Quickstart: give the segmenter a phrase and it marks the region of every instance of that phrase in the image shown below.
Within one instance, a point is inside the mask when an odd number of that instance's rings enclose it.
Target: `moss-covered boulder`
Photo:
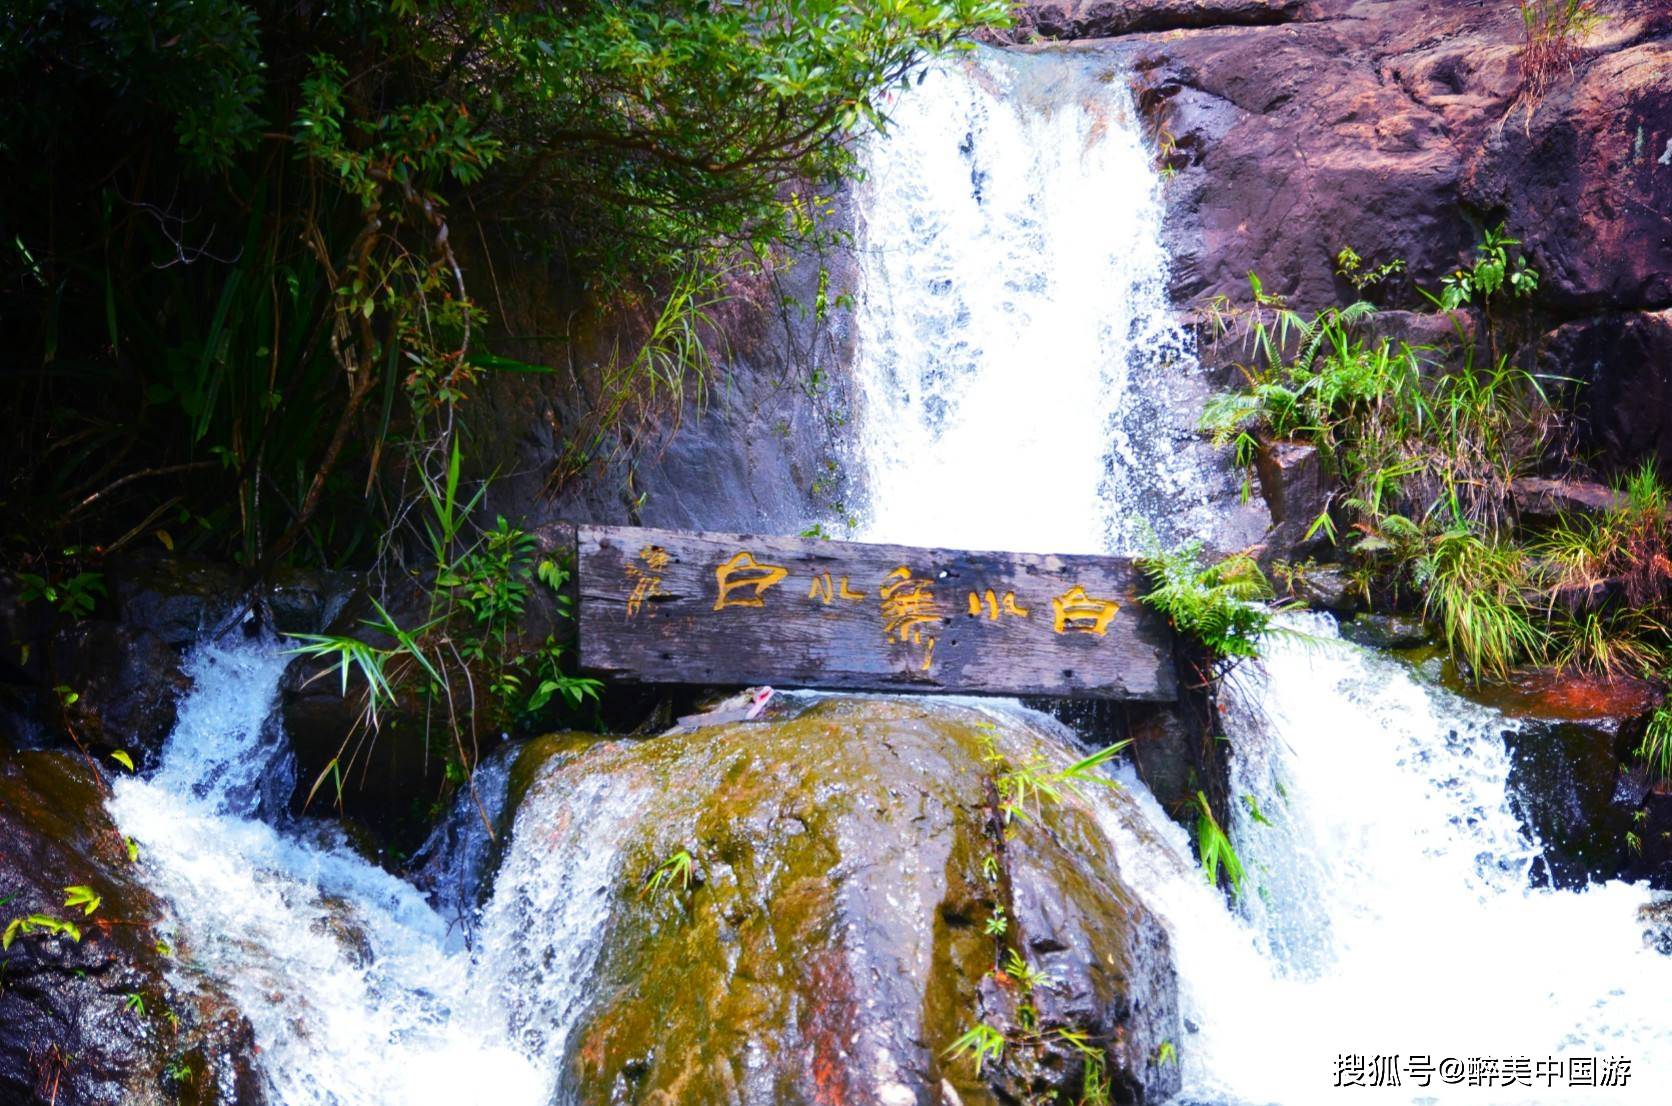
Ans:
[[[1179,1036],[1175,983],[1165,931],[1123,884],[1092,804],[1124,801],[1102,783],[1067,784],[1056,774],[1080,755],[1043,731],[966,706],[870,699],[825,699],[786,721],[735,724],[649,739],[590,742],[564,736],[532,744],[512,774],[512,795],[522,797],[490,924],[502,932],[515,914],[512,962],[528,969],[518,982],[530,993],[519,1024],[562,1052],[566,1100],[584,1104],[881,1104],[1079,1101],[1102,1085],[1113,1102],[1157,1101],[1176,1088],[1176,1066],[1161,1062]],[[981,1064],[956,1042],[980,1026],[1003,1052]],[[593,950],[578,957],[563,917],[592,932]],[[539,999],[543,979],[568,974],[566,983]],[[590,889],[576,875],[590,865],[604,876]],[[1048,793],[1016,787],[1024,776]]]
[[[101,789],[82,759],[63,752],[12,752],[0,743],[0,929],[10,933],[0,957],[0,1102],[62,1106],[140,1106],[232,1104],[260,1106],[263,1091],[251,1063],[255,1046],[250,1026],[223,997],[178,986],[168,969],[171,950],[152,927],[161,907],[134,875],[127,844],[104,810]],[[84,888],[99,901],[90,914],[83,905],[65,905],[71,888]]]

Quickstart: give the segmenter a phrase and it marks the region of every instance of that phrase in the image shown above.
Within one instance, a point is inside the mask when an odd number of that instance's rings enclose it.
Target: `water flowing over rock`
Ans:
[[[564,1058],[563,1101],[578,1103],[938,1103],[943,1077],[967,1104],[1078,1091],[1085,1061],[1057,1031],[1082,1032],[1101,1052],[1119,1101],[1159,1101],[1176,1081],[1176,1070],[1156,1061],[1160,1046],[1180,1034],[1166,935],[1123,884],[1093,809],[1125,798],[1094,783],[1086,796],[1039,802],[1001,844],[993,819],[993,751],[1020,765],[1040,756],[1058,769],[1079,756],[1044,728],[1050,723],[945,702],[823,699],[788,721],[732,724],[652,739],[597,742],[557,739],[530,747],[512,778],[525,789],[510,851],[483,924],[483,947],[511,994],[514,1033],[526,1049]],[[945,1053],[964,1031],[983,1021],[1012,1033],[1003,1062],[977,1079],[972,1062]],[[1008,921],[1005,944],[1046,977],[1028,996],[1013,976],[994,974],[999,946],[986,925],[1002,906]]]
[[[154,927],[164,910],[129,858],[123,837],[101,806],[101,789],[87,765],[69,753],[0,750],[0,923],[37,914],[71,922],[80,929],[80,940],[43,930],[15,932],[0,959],[0,1095],[7,1103],[51,1103],[57,1106],[160,1106],[178,1101],[229,1106],[257,1106],[265,1100],[254,1067],[255,1045],[249,1024],[213,986],[182,986],[169,972],[171,951]],[[63,905],[66,886],[87,886],[102,900],[93,914]]]

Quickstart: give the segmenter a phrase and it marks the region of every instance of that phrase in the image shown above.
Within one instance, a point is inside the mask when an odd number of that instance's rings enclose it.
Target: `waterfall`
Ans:
[[[1128,773],[1134,804],[1099,807],[1126,879],[1169,924],[1189,1036],[1178,1045],[1185,1083],[1179,1106],[1300,1106],[1342,1102],[1523,1104],[1646,1100],[1663,1094],[1672,1066],[1672,1032],[1663,1027],[1672,960],[1646,949],[1634,914],[1647,893],[1620,883],[1577,892],[1531,889],[1528,872],[1538,852],[1507,801],[1506,719],[1424,682],[1398,661],[1340,642],[1327,615],[1292,618],[1228,687],[1235,844],[1249,867],[1248,894],[1233,906],[1200,877],[1187,835]],[[1166,542],[1207,531],[1209,474],[1190,430],[1200,393],[1189,344],[1168,319],[1162,195],[1124,80],[1077,52],[981,53],[929,69],[895,107],[890,130],[867,145],[860,237],[863,296],[858,315],[861,467],[870,495],[863,536],[880,541],[1037,551],[1127,551],[1151,531]],[[1338,1058],[1389,1056],[1530,1063],[1575,1057],[1629,1059],[1634,1074],[1625,1090],[1552,1086],[1447,1085],[1438,1070],[1425,1090],[1399,1063],[1400,1089],[1336,1089]]]
[[[889,108],[892,123],[864,151],[865,182],[860,192],[857,388],[861,409],[858,468],[869,491],[865,536],[904,544],[1059,553],[1136,547],[1152,532],[1167,540],[1208,528],[1211,479],[1193,430],[1195,403],[1176,403],[1168,381],[1195,370],[1188,339],[1167,308],[1161,195],[1130,96],[1116,75],[1093,63],[982,51],[973,59],[931,65]]]
[[[1663,1028],[1672,961],[1644,948],[1634,914],[1645,893],[1618,883],[1578,892],[1530,889],[1528,873],[1538,854],[1507,802],[1506,720],[1430,685],[1398,661],[1339,642],[1327,616],[1296,616],[1228,686],[1235,843],[1249,866],[1248,894],[1234,906],[1201,879],[1188,838],[1128,771],[1121,800],[1095,804],[1124,878],[1169,926],[1188,1036],[1176,1044],[1185,1083],[1179,1106],[1298,1106],[1356,1101],[1332,1085],[1339,1055],[1517,1058],[1608,1056],[1633,1062],[1630,1091],[1454,1088],[1365,1091],[1367,1102],[1501,1105],[1649,1100],[1672,1068],[1672,1034]],[[1218,474],[1190,429],[1201,390],[1188,338],[1168,312],[1162,193],[1124,77],[1089,55],[979,53],[926,68],[891,107],[892,127],[864,143],[858,381],[870,539],[1063,553],[1128,549],[1207,531]],[[602,773],[533,780],[488,904],[476,915],[475,892],[489,855],[462,820],[446,820],[422,870],[447,912],[355,852],[341,832],[284,816],[293,779],[272,713],[287,657],[280,642],[261,638],[199,645],[189,661],[194,681],[155,776],[117,780],[109,807],[122,832],[140,842],[139,868],[170,909],[159,930],[175,950],[175,981],[224,989],[252,1024],[274,1106],[543,1105],[563,1101],[562,1059],[584,1008],[644,782]],[[478,779],[497,811],[512,771],[497,760]],[[1006,706],[1007,718],[1050,731],[1050,720]]]
[[[497,992],[483,984],[472,957],[417,890],[360,857],[334,828],[286,824],[261,802],[264,791],[287,797],[291,786],[282,738],[270,720],[287,657],[276,640],[200,644],[189,661],[195,687],[180,703],[178,722],[154,777],[118,779],[108,806],[120,829],[140,844],[140,871],[172,911],[160,929],[173,949],[176,981],[187,989],[206,984],[224,990],[253,1025],[263,1075],[275,1106],[374,1106],[387,1103],[448,1105],[479,1101],[518,1106],[547,1103],[554,1077],[547,1065],[506,1044],[506,1021]]]

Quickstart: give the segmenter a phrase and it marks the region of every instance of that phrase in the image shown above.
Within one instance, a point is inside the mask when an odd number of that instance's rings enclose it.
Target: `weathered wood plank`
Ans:
[[[768,683],[832,689],[1160,700],[1178,697],[1169,632],[1161,619],[1138,602],[1142,576],[1128,558],[940,550],[750,535],[584,526],[577,531],[580,657],[583,668],[639,682],[734,685]]]

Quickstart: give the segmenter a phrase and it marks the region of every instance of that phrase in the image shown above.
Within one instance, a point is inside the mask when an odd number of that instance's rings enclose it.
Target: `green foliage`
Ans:
[[[986,935],[996,937],[1003,937],[1008,931],[1008,918],[1004,907],[1001,903],[994,905],[993,909],[983,928]]]
[[[1415,565],[1415,582],[1426,591],[1426,614],[1442,627],[1448,646],[1468,663],[1477,675],[1505,676],[1514,662],[1540,652],[1545,636],[1528,615],[1520,590],[1527,578],[1526,554],[1514,544],[1485,540],[1466,526],[1456,526],[1436,536],[1425,555]]]
[[[1196,795],[1197,818],[1196,827],[1196,845],[1205,878],[1212,885],[1218,886],[1222,878],[1234,895],[1241,895],[1245,879],[1244,867],[1229,838],[1215,816],[1205,793],[1198,791]]]
[[[1328,538],[1366,602],[1410,606],[1415,597],[1473,679],[1500,678],[1518,663],[1544,663],[1603,674],[1658,671],[1672,637],[1672,559],[1667,558],[1667,493],[1652,466],[1628,476],[1613,507],[1597,517],[1566,517],[1530,531],[1519,530],[1511,484],[1546,459],[1556,422],[1542,379],[1517,365],[1528,352],[1496,353],[1505,331],[1494,304],[1531,297],[1539,278],[1502,228],[1486,230],[1470,267],[1456,270],[1430,300],[1439,309],[1474,309],[1484,325],[1475,335],[1454,319],[1457,343],[1449,348],[1409,345],[1371,336],[1374,309],[1362,302],[1301,317],[1251,279],[1252,306],[1239,313],[1217,307],[1221,327],[1240,321],[1251,362],[1243,367],[1246,388],[1215,398],[1204,408],[1202,427],[1249,464],[1263,441],[1292,440],[1314,445],[1342,486],[1306,536]],[[1349,275],[1363,265],[1356,252],[1344,251],[1339,263]],[[1292,590],[1303,570],[1285,569]]]
[[[1497,525],[1507,513],[1509,482],[1540,454],[1552,417],[1540,381],[1502,356],[1481,366],[1472,345],[1463,350],[1452,372],[1437,372],[1441,350],[1369,337],[1365,328],[1376,312],[1368,302],[1328,308],[1307,319],[1285,308],[1270,312],[1255,280],[1256,308],[1247,316],[1245,341],[1254,359],[1243,368],[1247,388],[1209,400],[1200,423],[1217,445],[1234,445],[1238,464],[1251,465],[1259,438],[1303,441],[1317,446],[1345,484],[1344,505],[1370,523],[1392,513],[1419,519],[1438,513]],[[1314,528],[1334,530],[1332,521],[1321,517]]]
[[[66,897],[64,903],[65,908],[71,908],[80,907],[85,916],[90,916],[97,910],[102,903],[102,897],[85,885],[73,885],[65,888]]]
[[[1006,1043],[1005,1034],[984,1022],[979,1022],[963,1034],[943,1052],[943,1056],[955,1061],[967,1058],[972,1058],[976,1074],[980,1075],[988,1062],[996,1062],[1002,1058]]]
[[[1157,1047],[1156,1056],[1156,1062],[1161,1065],[1172,1064],[1176,1065],[1178,1061],[1176,1048],[1171,1040],[1165,1040]]]
[[[25,604],[42,599],[69,618],[81,618],[91,613],[98,598],[107,594],[101,572],[81,571],[53,583],[41,574],[30,572],[18,572],[19,601]]]
[[[1353,286],[1356,291],[1362,293],[1404,272],[1406,267],[1405,260],[1396,258],[1367,268],[1363,259],[1348,245],[1342,248],[1336,256],[1336,273]]]
[[[1103,1049],[1084,1032],[1066,1027],[1060,1027],[1054,1030],[1055,1038],[1078,1053],[1084,1066],[1081,1093],[1077,1106],[1107,1106],[1111,1099],[1111,1088],[1107,1070],[1107,1061]]]
[[[1024,993],[1030,993],[1038,988],[1055,986],[1055,980],[1047,973],[1028,964],[1015,949],[1011,948],[1007,952],[1003,967],[1003,972],[1016,982]]]
[[[642,893],[647,896],[673,889],[676,883],[681,892],[689,891],[694,871],[694,858],[688,850],[681,849],[671,855],[655,868],[647,879]]]
[[[1519,240],[1507,236],[1501,226],[1484,230],[1482,241],[1476,246],[1476,259],[1471,267],[1458,269],[1443,279],[1440,297],[1428,297],[1444,310],[1452,310],[1479,301],[1484,305],[1502,291],[1514,298],[1526,298],[1538,289],[1539,275],[1519,252],[1511,259],[1510,249],[1520,245]]]
[[[1263,602],[1272,596],[1269,583],[1251,556],[1236,554],[1212,565],[1203,565],[1199,541],[1171,551],[1155,549],[1139,562],[1152,584],[1142,601],[1165,615],[1178,632],[1195,641],[1217,658],[1257,657],[1259,639],[1269,625],[1270,614]]]
[[[41,913],[32,913],[25,916],[13,917],[0,936],[0,950],[9,950],[16,937],[41,932],[56,936],[65,936],[76,942],[81,940],[81,930],[72,922]]]
[[[492,374],[551,371],[482,348],[486,316],[473,293],[483,252],[559,262],[565,292],[584,303],[583,334],[602,316],[647,320],[606,363],[560,468],[584,464],[634,419],[669,419],[710,386],[715,308],[732,273],[764,273],[791,252],[823,245],[829,185],[856,170],[852,132],[886,123],[882,105],[918,58],[1010,16],[1003,0],[775,0],[741,5],[672,0],[524,5],[485,0],[448,4],[384,0],[303,11],[266,0],[177,0],[137,7],[104,0],[27,0],[8,9],[0,42],[0,201],[15,229],[0,261],[0,335],[22,368],[4,380],[6,408],[29,413],[0,460],[19,549],[54,548],[72,534],[107,552],[142,539],[238,559],[263,571],[287,559],[362,565],[385,553],[418,488],[443,479],[464,405]]]
[[[193,1076],[193,1070],[188,1057],[184,1055],[179,1055],[172,1058],[164,1067],[163,1076],[169,1082],[177,1084],[190,1082]]]
[[[1672,709],[1663,703],[1652,713],[1636,753],[1637,757],[1653,772],[1662,779],[1672,779]]]
[[[1034,754],[1018,765],[1003,757],[989,741],[987,760],[997,767],[993,779],[999,799],[1000,811],[1006,824],[1015,819],[1030,821],[1037,816],[1042,802],[1061,803],[1068,794],[1083,795],[1080,785],[1119,786],[1097,770],[1131,744],[1129,739],[1112,744],[1064,768],[1053,769],[1044,754]]]

